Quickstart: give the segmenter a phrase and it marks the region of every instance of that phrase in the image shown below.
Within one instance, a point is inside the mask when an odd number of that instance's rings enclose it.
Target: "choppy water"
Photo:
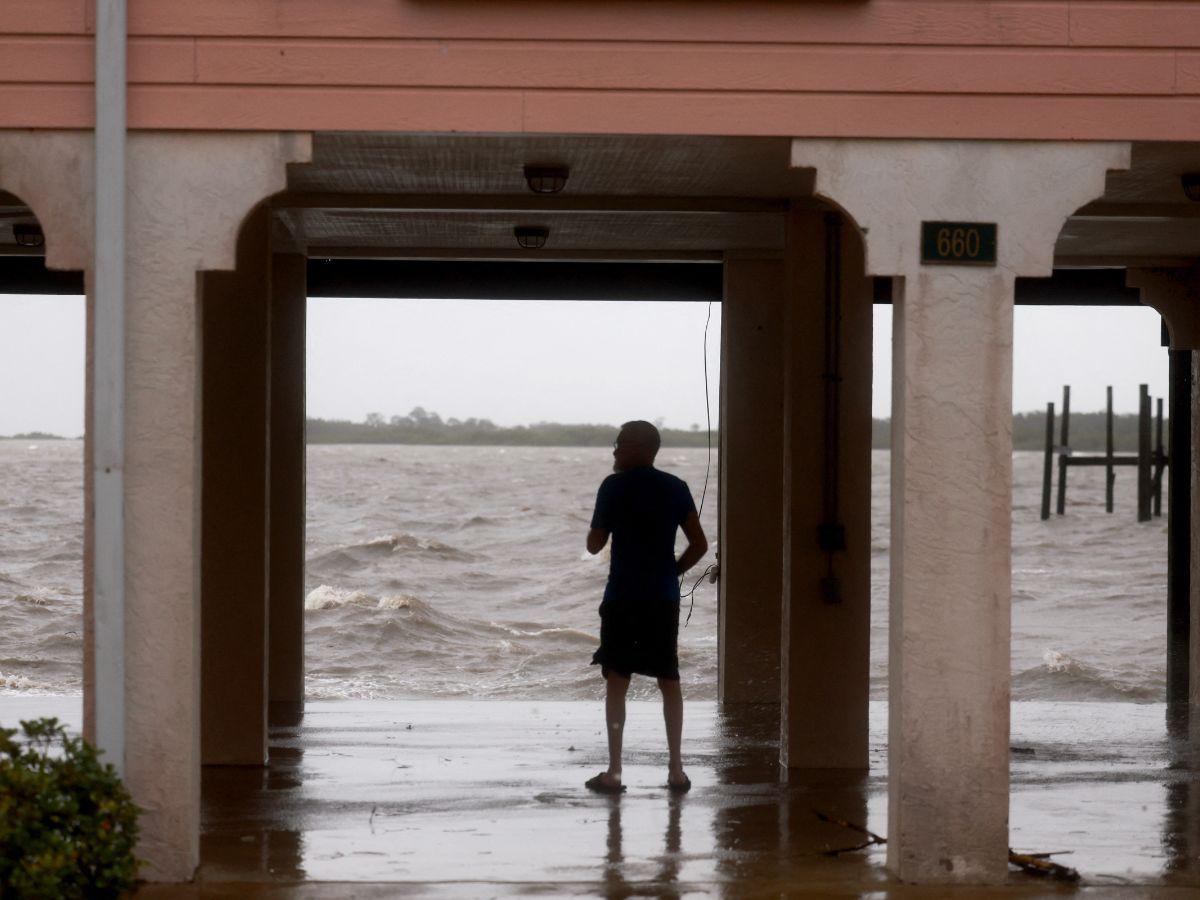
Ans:
[[[309,694],[314,698],[444,696],[564,699],[594,697],[597,672],[587,664],[598,639],[597,607],[607,564],[607,556],[589,557],[582,549],[596,486],[609,470],[610,453],[601,449],[349,446],[318,446],[309,448],[306,644]],[[1013,699],[1156,702],[1165,697],[1166,520],[1136,526],[1132,470],[1118,471],[1116,514],[1104,514],[1102,469],[1074,470],[1067,517],[1039,522],[1041,454],[1017,453],[1014,458]],[[81,689],[81,442],[0,442],[0,692],[71,693]],[[873,461],[873,523],[872,694],[877,700],[886,694],[888,523],[888,455],[876,450]],[[716,606],[715,587],[700,587],[690,625],[681,632],[681,666],[689,698],[716,696]],[[659,465],[687,479],[698,499],[705,471],[704,450],[663,450]],[[711,539],[716,537],[715,470],[702,517]]]

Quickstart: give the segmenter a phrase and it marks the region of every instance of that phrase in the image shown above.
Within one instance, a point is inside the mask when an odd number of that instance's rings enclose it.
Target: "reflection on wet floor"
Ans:
[[[684,751],[694,788],[686,797],[667,792],[661,715],[656,704],[631,703],[627,727],[626,794],[615,798],[590,795],[581,783],[606,764],[599,705],[578,702],[344,701],[311,704],[301,724],[271,729],[271,765],[266,769],[206,768],[199,892],[214,896],[285,896],[297,882],[310,881],[298,896],[349,896],[310,882],[359,882],[354,895],[383,896],[365,883],[400,882],[438,895],[479,896],[525,892],[623,897],[638,895],[940,896],[944,893],[895,885],[884,871],[885,848],[877,846],[831,856],[827,853],[863,843],[862,834],[818,820],[815,810],[886,833],[886,707],[872,705],[871,768],[868,773],[800,772],[781,780],[776,761],[777,722],[771,709],[719,713],[713,703],[689,704]],[[1179,886],[1183,897],[1200,885],[1198,783],[1163,728],[1162,707],[1115,704],[1015,704],[1011,825],[1013,846],[1022,851],[1072,851],[1058,860],[1080,870],[1086,885],[1107,886],[1124,896],[1133,885]],[[1015,872],[1010,885],[1024,896],[1049,887]]]

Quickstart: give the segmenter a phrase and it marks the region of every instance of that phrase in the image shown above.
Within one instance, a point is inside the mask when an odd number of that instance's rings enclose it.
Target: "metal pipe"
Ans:
[[[94,506],[94,562],[93,579],[95,727],[96,743],[120,774],[125,771],[125,644],[124,489],[123,485],[125,382],[125,285],[126,218],[125,205],[126,135],[126,0],[97,0],[96,17],[94,234],[92,283],[94,295],[94,386],[92,422]]]

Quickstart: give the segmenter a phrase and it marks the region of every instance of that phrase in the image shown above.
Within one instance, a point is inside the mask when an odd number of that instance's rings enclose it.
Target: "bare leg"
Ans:
[[[683,718],[683,700],[680,681],[676,680],[658,679],[658,684],[662,693],[664,717],[666,728],[669,757],[668,784],[681,784],[687,780],[682,764],[681,755],[681,745]]]
[[[620,781],[622,769],[623,734],[626,720],[626,694],[631,680],[609,671],[606,681],[606,698],[605,709],[609,754],[609,765],[607,773],[615,783]]]

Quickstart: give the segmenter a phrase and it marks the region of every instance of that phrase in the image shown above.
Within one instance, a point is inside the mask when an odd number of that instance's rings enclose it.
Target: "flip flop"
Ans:
[[[690,778],[685,777],[684,781],[680,783],[674,783],[668,782],[667,786],[670,793],[679,794],[687,793],[691,788],[691,783]]]
[[[617,795],[625,792],[627,787],[623,784],[613,784],[604,780],[604,776],[608,773],[603,772],[585,781],[585,787],[594,792],[607,795]]]

